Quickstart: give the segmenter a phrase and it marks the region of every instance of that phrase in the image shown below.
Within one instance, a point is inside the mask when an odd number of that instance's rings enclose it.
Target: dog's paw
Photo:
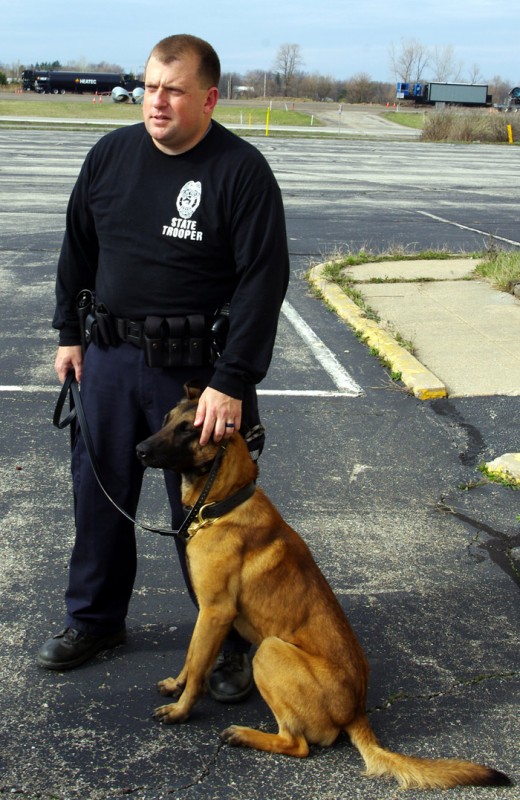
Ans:
[[[157,683],[157,688],[159,692],[162,696],[170,696],[177,697],[181,695],[184,688],[185,683],[180,683],[177,679],[173,678],[169,678],[162,680]]]
[[[231,746],[239,746],[243,745],[241,733],[242,728],[240,726],[232,725],[220,733],[220,737],[221,741]]]
[[[188,716],[188,713],[180,708],[178,704],[173,703],[157,707],[153,713],[154,718],[165,724],[169,724],[180,723],[186,720]]]

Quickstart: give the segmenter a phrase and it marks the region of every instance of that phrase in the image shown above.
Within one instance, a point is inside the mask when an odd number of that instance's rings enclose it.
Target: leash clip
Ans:
[[[200,529],[207,527],[211,525],[217,521],[218,517],[211,518],[213,517],[204,518],[204,510],[217,504],[215,502],[211,502],[206,504],[202,505],[198,512],[196,521],[194,521],[190,524],[188,529],[191,536],[195,535]]]

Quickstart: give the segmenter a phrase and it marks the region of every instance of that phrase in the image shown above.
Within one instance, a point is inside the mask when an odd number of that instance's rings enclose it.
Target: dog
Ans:
[[[277,734],[234,725],[221,732],[221,739],[231,745],[301,757],[308,756],[310,745],[331,746],[342,731],[346,733],[365,761],[367,777],[394,777],[402,788],[441,789],[462,785],[512,785],[507,776],[491,768],[462,760],[416,758],[388,751],[379,744],[365,712],[369,669],[367,660],[344,612],[304,541],[286,522],[256,482],[257,469],[239,432],[228,439],[216,477],[204,502],[209,505],[233,496],[238,490],[253,483],[250,497],[220,517],[206,517],[204,507],[187,532],[187,561],[199,611],[184,665],[178,676],[158,682],[159,693],[178,699],[155,710],[154,716],[163,723],[183,723],[203,691],[225,637],[232,626],[256,647],[253,663],[254,683],[273,713],[279,729]],[[137,446],[137,454],[144,466],[174,470],[182,476],[182,504],[193,508],[207,480],[208,471],[222,445],[211,442],[202,448],[199,443],[200,431],[193,426],[199,391],[185,386],[186,396],[166,417],[163,428]]]

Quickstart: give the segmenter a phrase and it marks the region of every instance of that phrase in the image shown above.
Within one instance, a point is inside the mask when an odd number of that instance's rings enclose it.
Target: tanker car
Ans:
[[[110,93],[117,87],[121,87],[130,92],[136,88],[145,86],[143,82],[135,79],[129,74],[53,70],[52,70],[25,70],[22,74],[22,81],[23,89],[28,91],[33,90],[38,93],[64,94],[70,92],[75,94],[90,93]]]

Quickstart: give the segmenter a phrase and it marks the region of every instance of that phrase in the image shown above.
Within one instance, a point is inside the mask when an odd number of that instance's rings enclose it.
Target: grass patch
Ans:
[[[0,100],[0,115],[5,116],[77,119],[99,120],[112,119],[125,121],[138,122],[142,120],[142,106],[130,102],[122,103],[114,103],[110,97],[103,97],[101,102],[92,95],[82,97],[81,100],[67,101],[49,94],[40,100]],[[217,105],[214,114],[215,120],[228,125],[238,124],[251,125],[266,125],[267,107],[245,107]],[[322,125],[308,114],[290,110],[275,109],[270,112],[269,125],[286,126],[296,125],[312,128]]]
[[[142,119],[142,107],[132,103],[113,103],[109,97],[103,97],[102,102],[93,102],[93,96],[83,98],[79,101],[68,101],[49,95],[46,99],[30,101],[26,100],[12,101],[8,100],[0,101],[0,115],[6,116],[47,118],[51,120],[57,118],[99,120],[109,119],[126,120],[137,122]]]
[[[267,108],[233,107],[222,105],[217,105],[214,114],[214,118],[218,121],[227,125],[239,124],[250,125],[265,125],[267,120]],[[269,115],[269,125],[321,127],[322,123],[317,120],[316,117],[312,118],[309,114],[291,110],[273,109]]]
[[[512,126],[514,142],[520,141],[520,122],[516,115],[493,113],[489,110],[485,111],[479,111],[467,109],[450,109],[446,110],[432,110],[425,113],[423,121],[421,139],[427,141],[473,142],[492,143],[508,143],[508,125]]]
[[[424,122],[424,113],[400,112],[395,112],[386,112],[382,115],[386,119],[394,123],[407,127],[419,130],[423,128]]]
[[[475,268],[475,276],[481,277],[489,281],[496,289],[506,292],[511,292],[513,287],[516,283],[520,283],[520,252],[512,251],[494,250],[492,247],[489,252],[484,256],[484,260]]]

